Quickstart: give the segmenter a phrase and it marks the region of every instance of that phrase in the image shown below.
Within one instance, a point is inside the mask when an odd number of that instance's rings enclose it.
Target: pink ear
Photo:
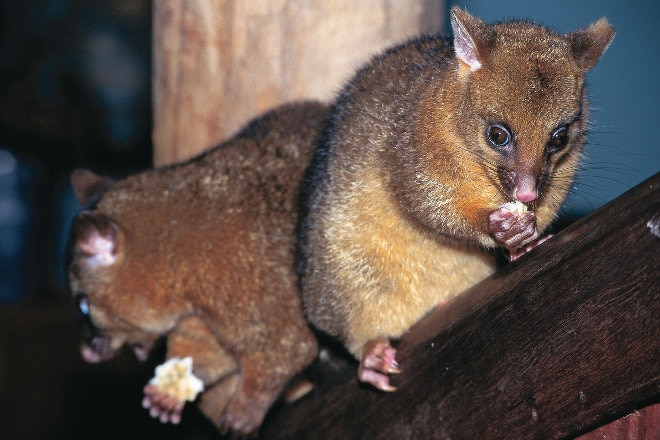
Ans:
[[[107,266],[113,264],[117,258],[118,242],[120,230],[118,225],[105,215],[96,211],[83,211],[74,220],[72,231],[75,251],[86,257],[88,263],[94,266]]]
[[[451,11],[450,18],[452,28],[454,35],[454,49],[457,57],[463,63],[473,72],[477,71],[482,67],[483,59],[483,55],[480,51],[484,49],[484,45],[481,39],[485,39],[489,37],[486,25],[481,21],[473,17],[468,13],[458,7],[454,6]]]

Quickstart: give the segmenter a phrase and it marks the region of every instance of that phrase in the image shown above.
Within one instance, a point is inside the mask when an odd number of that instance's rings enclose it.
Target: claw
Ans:
[[[396,359],[396,349],[391,346],[389,340],[384,338],[378,338],[365,344],[362,360],[359,368],[358,375],[359,380],[372,385],[381,391],[391,392],[397,389],[390,384],[390,375],[401,373],[400,367]]]
[[[512,209],[509,204],[505,204],[489,214],[488,223],[488,228],[495,238],[508,249],[516,249],[528,243],[538,237],[538,232],[536,228],[536,221],[534,211],[523,211],[519,209]]]
[[[537,240],[531,242],[526,244],[522,248],[516,249],[509,249],[509,261],[513,261],[517,259],[521,256],[530,251],[534,248],[540,245],[549,239],[554,235],[550,234],[542,237]]]

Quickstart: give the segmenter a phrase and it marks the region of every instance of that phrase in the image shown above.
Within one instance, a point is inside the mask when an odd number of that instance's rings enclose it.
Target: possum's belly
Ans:
[[[445,245],[434,240],[415,240],[410,235],[406,246],[398,249],[394,241],[387,242],[388,252],[362,254],[363,262],[370,261],[369,277],[364,278],[365,270],[360,271],[361,276],[351,275],[347,266],[341,275],[343,281],[354,279],[352,285],[344,284],[343,297],[337,301],[345,306],[344,312],[349,323],[346,339],[348,348],[359,358],[364,343],[382,336],[393,338],[399,337],[434,307],[454,297],[491,274],[495,269],[495,263],[492,257],[480,249],[451,244]]]
[[[390,336],[397,337],[404,333],[409,327],[420,319],[434,307],[444,303],[477,283],[493,273],[495,269],[495,263],[491,256],[479,250],[470,250],[445,248],[437,252],[429,252],[419,261],[410,268],[411,272],[401,279],[396,290],[401,297],[401,304],[396,306],[391,310],[391,314],[394,318],[390,330]]]
[[[444,249],[440,254],[436,265],[429,265],[427,269],[425,279],[428,284],[425,288],[435,291],[433,301],[441,303],[455,296],[495,272],[495,261],[491,255],[479,249]]]

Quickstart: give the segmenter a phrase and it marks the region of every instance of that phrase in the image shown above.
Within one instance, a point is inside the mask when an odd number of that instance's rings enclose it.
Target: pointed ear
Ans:
[[[88,263],[94,266],[107,266],[113,264],[117,260],[121,233],[120,227],[108,217],[97,211],[83,211],[74,219],[72,227],[72,233],[73,247],[76,253],[83,255],[87,260]]]
[[[85,208],[89,208],[113,183],[111,179],[99,176],[88,170],[78,169],[73,171],[71,177],[71,181],[75,196],[80,205]]]
[[[473,17],[467,12],[455,6],[451,10],[450,16],[451,24],[454,35],[454,47],[456,55],[461,63],[468,67],[472,73],[480,69],[484,61],[487,49],[493,36],[486,23],[478,19]]]
[[[585,29],[579,29],[572,33],[565,35],[569,40],[573,56],[580,68],[585,72],[594,67],[602,53],[605,51],[613,39],[615,34],[615,30],[608,22],[605,18],[602,18]]]

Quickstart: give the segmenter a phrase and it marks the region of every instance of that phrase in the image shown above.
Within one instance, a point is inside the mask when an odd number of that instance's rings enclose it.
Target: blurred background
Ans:
[[[88,167],[107,174],[122,174],[149,166],[151,161],[150,120],[151,3],[144,0],[87,1],[47,0],[19,2],[2,0],[0,4],[0,185],[0,302],[8,303],[29,298],[49,299],[57,295],[63,279],[62,254],[69,220],[78,208],[72,200],[68,180],[69,172],[76,167]]]
[[[141,389],[151,371],[125,358],[104,366],[85,366],[78,358],[76,329],[65,286],[65,275],[62,260],[70,220],[78,210],[67,179],[73,168],[85,167],[118,178],[150,166],[152,158],[151,127],[151,1],[144,0],[0,0],[0,438],[206,438],[210,431],[194,414],[184,419],[193,421],[179,428],[163,427],[149,419],[139,407]],[[658,73],[660,1],[621,2],[613,0],[583,1],[467,0],[447,3],[444,15],[454,3],[488,21],[527,17],[564,33],[585,26],[605,15],[618,31],[615,40],[596,67],[587,75],[592,107],[592,124],[584,164],[563,214],[570,220],[585,215],[660,170],[660,150],[654,131],[660,119]]]

